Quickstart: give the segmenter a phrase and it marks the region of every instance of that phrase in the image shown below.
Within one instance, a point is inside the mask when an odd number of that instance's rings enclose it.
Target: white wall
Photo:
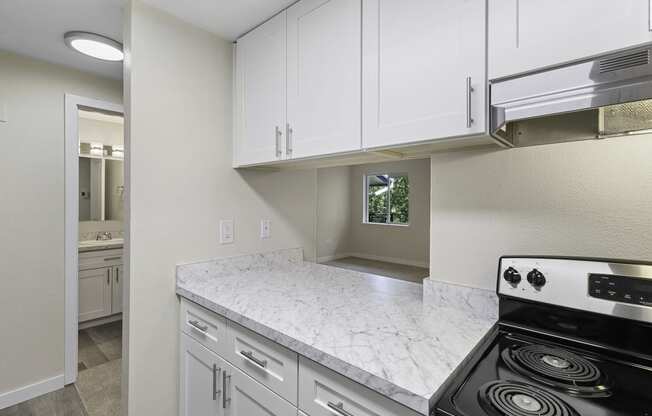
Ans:
[[[652,135],[589,141],[496,151],[468,151],[432,155],[431,240],[431,278],[491,289],[495,288],[496,271],[499,255],[513,254],[585,256],[652,260]]]
[[[128,165],[126,174],[130,177],[129,202],[129,300],[127,316],[129,352],[127,363],[129,378],[129,414],[170,416],[178,414],[178,299],[175,293],[175,267],[178,263],[286,247],[304,247],[307,258],[314,258],[316,170],[282,173],[239,171],[232,169],[232,44],[188,25],[137,1],[130,6],[126,39],[128,66],[125,80],[128,113],[127,128]],[[218,222],[221,217],[235,220],[235,244],[218,245]],[[267,240],[258,239],[261,218],[272,219],[272,237]]]
[[[424,267],[428,267],[429,259],[429,235],[430,219],[429,215],[430,163],[428,159],[420,159],[355,166],[351,170],[351,201],[352,205],[350,243],[350,253],[381,257],[389,261],[405,262]],[[363,223],[364,210],[363,177],[368,174],[385,173],[407,173],[409,180],[409,226],[400,226]]]
[[[0,283],[0,331],[2,338],[0,345],[0,394],[62,374],[64,363],[64,94],[69,93],[119,103],[123,100],[121,83],[5,52],[0,51],[0,91],[7,108],[9,122],[0,124],[0,187],[2,194],[0,198]]]
[[[318,186],[317,205],[317,230],[316,243],[318,261],[328,261],[341,254],[350,252],[351,210],[351,167],[339,167],[319,169],[317,175]]]
[[[124,142],[124,124],[84,118],[79,118],[78,125],[80,142],[90,143],[95,142],[102,143],[106,145],[122,145]]]

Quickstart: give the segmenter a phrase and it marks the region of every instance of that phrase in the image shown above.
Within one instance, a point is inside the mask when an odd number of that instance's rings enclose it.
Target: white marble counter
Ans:
[[[302,261],[301,248],[177,266],[177,293],[182,296],[289,348],[422,414],[427,414],[440,388],[453,371],[488,331],[496,320],[497,304],[489,292],[432,282],[428,290],[432,301],[423,302],[421,285]],[[467,299],[463,302],[447,301],[454,298]],[[442,290],[442,296],[437,296],[438,288]],[[472,297],[466,294],[475,291]]]

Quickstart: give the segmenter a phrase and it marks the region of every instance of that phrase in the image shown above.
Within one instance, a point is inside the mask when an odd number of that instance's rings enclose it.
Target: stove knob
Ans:
[[[544,275],[539,271],[535,268],[527,274],[527,280],[530,284],[536,288],[538,288],[544,286],[546,282],[546,279]]]
[[[515,269],[512,267],[510,267],[504,271],[503,276],[504,279],[511,284],[515,285],[519,283],[521,280],[521,276],[519,272]]]

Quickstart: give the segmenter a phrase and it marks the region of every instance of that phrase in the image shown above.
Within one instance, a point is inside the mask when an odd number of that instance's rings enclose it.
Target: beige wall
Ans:
[[[132,156],[126,173],[130,176],[129,272],[130,280],[128,313],[129,341],[129,413],[133,415],[150,415],[170,416],[178,414],[178,300],[175,294],[175,267],[177,263],[285,247],[304,247],[307,258],[314,258],[316,170],[282,173],[239,171],[232,169],[232,101],[232,44],[177,20],[137,1],[131,7],[126,39],[131,61],[125,81],[131,118],[126,129],[131,132],[126,144]],[[218,222],[221,217],[235,220],[235,244],[218,245]],[[272,220],[272,237],[266,241],[258,238],[261,218]]]
[[[0,345],[0,394],[62,374],[64,363],[64,94],[69,93],[119,103],[123,100],[121,82],[97,77],[47,63],[0,51],[0,94],[7,107],[9,122],[0,124],[0,187],[2,194],[0,206],[0,280],[0,331],[2,338]]]
[[[340,254],[351,252],[349,243],[351,227],[351,167],[339,167],[319,169],[317,175],[318,180],[317,211],[317,228],[316,245],[318,261],[327,261]]]
[[[652,260],[652,135],[541,146],[499,151],[472,151],[432,155],[431,240],[431,276],[435,279],[494,289],[498,256],[509,254],[538,254],[624,258]]]
[[[85,143],[98,142],[107,145],[122,145],[124,142],[124,129],[123,124],[119,123],[83,118],[79,118],[79,136],[80,142],[87,142]]]
[[[388,261],[401,261],[427,267],[429,260],[429,229],[430,219],[429,215],[430,163],[428,159],[421,159],[364,165],[353,167],[351,171],[351,195],[352,208],[350,242],[350,252],[382,257]],[[383,173],[407,173],[409,178],[409,196],[410,200],[409,225],[405,227],[401,226],[370,224],[363,223],[363,177],[368,174]]]

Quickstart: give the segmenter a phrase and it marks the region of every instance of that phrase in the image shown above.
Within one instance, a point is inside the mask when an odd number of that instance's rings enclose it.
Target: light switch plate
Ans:
[[[6,103],[5,103],[0,100],[0,122],[8,122],[7,106]]]
[[[262,219],[260,225],[260,238],[263,239],[269,239],[271,236],[271,222],[270,220],[266,220]]]
[[[219,238],[220,244],[229,244],[234,242],[234,227],[233,220],[220,220],[219,225]]]

